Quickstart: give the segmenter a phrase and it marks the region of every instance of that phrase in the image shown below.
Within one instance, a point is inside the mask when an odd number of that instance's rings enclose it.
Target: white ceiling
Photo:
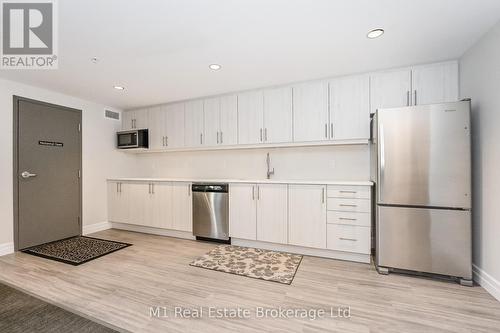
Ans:
[[[232,0],[73,0],[59,2],[59,70],[0,70],[0,77],[19,81],[125,109],[141,106],[310,79],[458,58],[482,35],[500,20],[500,0]],[[387,31],[380,39],[370,40],[365,37],[368,30],[381,27]],[[222,70],[215,72],[208,70],[209,63],[222,63]],[[127,89],[122,92],[113,89],[113,85],[123,85]],[[94,65],[90,60],[94,56],[101,60]]]

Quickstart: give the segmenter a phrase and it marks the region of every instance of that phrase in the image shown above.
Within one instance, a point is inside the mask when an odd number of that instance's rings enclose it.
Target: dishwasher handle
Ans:
[[[192,184],[192,192],[207,192],[224,193],[228,193],[228,184]]]

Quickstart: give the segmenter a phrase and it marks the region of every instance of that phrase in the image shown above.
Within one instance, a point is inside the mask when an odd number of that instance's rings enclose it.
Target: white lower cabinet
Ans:
[[[285,184],[257,184],[257,240],[262,241],[284,244],[288,241],[287,237],[288,205],[287,198],[288,186]]]
[[[317,248],[326,248],[326,215],[327,211],[326,200],[326,186],[320,185],[289,185],[289,244],[293,245]]]
[[[172,182],[172,225],[171,229],[192,232],[192,200],[191,183],[183,182]]]
[[[229,191],[229,221],[230,225],[229,232],[231,237],[252,240],[256,240],[257,234],[257,215],[256,188],[256,184],[230,184]]]
[[[328,224],[327,229],[327,249],[333,250],[351,252],[366,254],[370,254],[370,241],[371,233],[369,227],[361,226],[338,224]]]
[[[129,193],[128,184],[120,182],[108,182],[107,186],[108,190],[107,192],[108,202],[108,220],[112,222],[118,222],[127,223],[129,220]]]
[[[129,223],[140,225],[145,225],[150,224],[148,214],[149,216],[148,205],[148,201],[150,200],[148,192],[150,184],[148,183],[128,183],[129,195]]]

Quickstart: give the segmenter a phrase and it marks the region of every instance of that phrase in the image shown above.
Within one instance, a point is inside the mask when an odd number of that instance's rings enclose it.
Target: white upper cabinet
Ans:
[[[445,63],[441,63],[414,67],[412,71],[412,86],[413,90],[412,99],[412,105],[416,105],[437,103],[457,101],[459,97],[458,90],[458,62],[447,62]]]
[[[149,120],[148,119],[149,126],[149,130],[148,134],[149,138],[149,149],[161,149],[166,147],[165,113],[164,107],[158,106],[150,109],[148,114]]]
[[[288,190],[286,184],[257,184],[257,240],[282,244],[287,244],[288,220],[288,198],[287,194]]]
[[[228,145],[232,145],[237,144],[238,122],[237,103],[237,99],[236,95],[217,97],[204,100],[204,139],[203,144],[207,146]]]
[[[184,103],[179,103],[175,104],[165,105],[165,112],[164,116],[165,126],[165,144],[166,148],[179,148],[184,147],[185,118],[184,117]]]
[[[204,113],[203,109],[204,105],[202,100],[197,100],[193,101],[185,102],[185,147],[193,147],[202,146],[204,143]]]
[[[294,245],[317,248],[326,248],[326,217],[327,213],[326,198],[326,186],[320,185],[289,185],[289,208],[289,244]]]
[[[411,69],[404,69],[402,70],[398,70],[375,73],[370,75],[370,112],[374,114],[378,108],[388,108],[410,106],[411,82]]]
[[[264,104],[264,96],[262,91],[252,91],[238,94],[238,144],[255,144],[262,143],[264,138],[263,118]]]
[[[264,127],[263,142],[268,143],[285,143],[293,141],[292,134],[292,91],[291,87],[285,87],[283,88],[269,89],[264,91]]]
[[[228,95],[220,97],[220,131],[219,144],[224,145],[234,145],[238,143],[238,100],[236,95]]]
[[[328,140],[328,84],[325,80],[318,82],[311,82],[298,85],[293,87],[293,139],[294,142],[303,142]]]
[[[204,141],[204,145],[209,146],[215,146],[219,144],[220,140],[220,121],[221,101],[219,97],[207,99],[203,100],[204,106],[204,132],[205,136]]]
[[[257,236],[257,229],[256,220],[257,208],[256,185],[252,184],[230,184],[229,193],[229,229],[231,237],[252,240],[256,240]]]
[[[333,80],[329,82],[330,92],[329,96],[330,113],[329,140],[370,139],[370,130],[369,79],[368,75],[360,75],[358,76],[349,76]]]
[[[122,113],[122,130],[137,129],[148,129],[148,109],[139,109],[137,110],[126,111]]]

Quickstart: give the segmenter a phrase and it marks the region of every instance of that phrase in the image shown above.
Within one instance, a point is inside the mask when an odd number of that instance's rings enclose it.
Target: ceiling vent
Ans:
[[[105,110],[105,118],[107,118],[115,120],[120,120],[120,113],[118,112],[113,111],[109,110]]]

